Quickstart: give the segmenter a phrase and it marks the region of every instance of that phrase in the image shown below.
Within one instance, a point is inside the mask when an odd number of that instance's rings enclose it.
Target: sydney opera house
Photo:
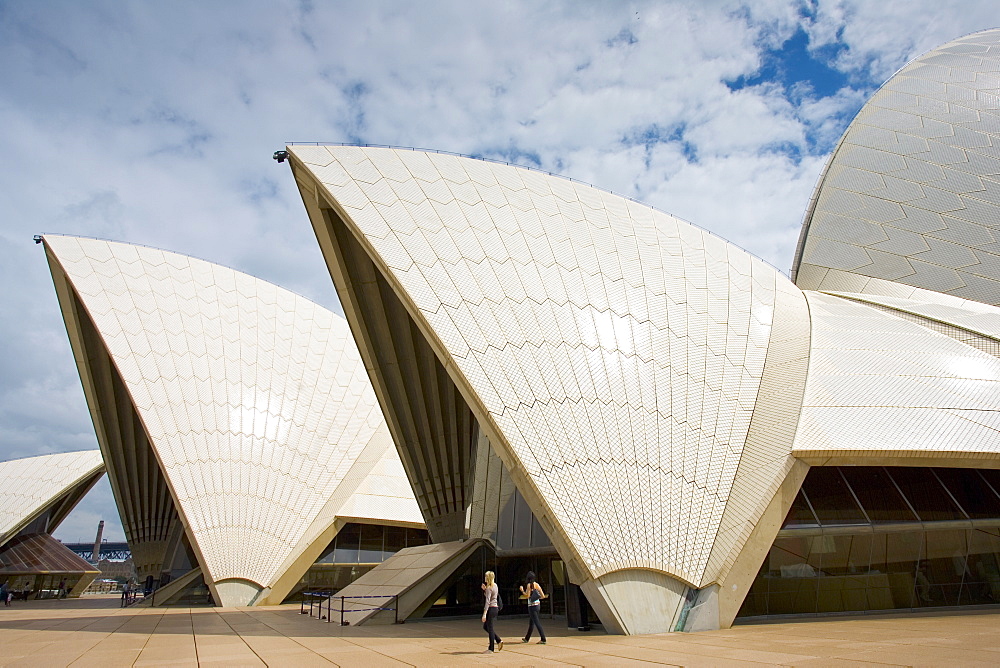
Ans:
[[[467,613],[481,605],[480,571],[496,569],[511,614],[521,611],[513,585],[530,567],[553,593],[544,610],[582,625],[592,613],[609,632],[629,634],[728,627],[735,619],[1000,603],[1000,31],[986,31],[948,43],[903,67],[866,103],[839,142],[809,203],[789,277],[707,231],[648,206],[572,180],[507,164],[410,149],[332,145],[289,145],[288,160],[347,319],[245,274],[163,251],[101,241],[45,236],[50,266],[105,461],[136,563],[178,601],[198,586],[223,605],[275,604],[340,568],[339,592],[396,597],[403,617]]]

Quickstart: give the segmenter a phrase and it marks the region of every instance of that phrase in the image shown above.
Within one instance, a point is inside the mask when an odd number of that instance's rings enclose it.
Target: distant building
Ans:
[[[112,578],[124,582],[137,580],[137,575],[131,556],[123,561],[113,561],[106,559],[101,559],[98,566],[103,578]]]

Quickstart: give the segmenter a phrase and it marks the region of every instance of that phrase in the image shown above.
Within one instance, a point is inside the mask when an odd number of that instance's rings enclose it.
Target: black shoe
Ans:
[[[529,638],[522,638],[522,643],[527,643],[529,642]]]

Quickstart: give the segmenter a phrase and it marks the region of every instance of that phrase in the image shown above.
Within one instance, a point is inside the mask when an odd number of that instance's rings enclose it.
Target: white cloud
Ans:
[[[839,57],[839,66],[845,70],[867,71],[877,81],[886,79],[907,62],[938,45],[969,33],[995,27],[1000,23],[995,2],[967,2],[963,0],[942,0],[938,1],[884,0],[878,3],[865,0],[833,0],[817,3],[816,21],[808,27],[808,31],[817,44],[828,44],[840,40],[849,48]]]
[[[997,22],[992,0],[969,1],[769,0],[765,2],[499,3],[214,3],[26,2],[0,3],[0,140],[6,151],[0,174],[0,273],[6,289],[0,295],[0,399],[0,458],[95,446],[94,435],[41,251],[29,241],[36,232],[62,232],[150,244],[237,267],[337,309],[335,295],[287,167],[268,158],[287,141],[362,141],[440,149],[529,162],[649,202],[744,246],[784,270],[790,263],[801,217],[824,160],[850,114],[880,80],[924,49]],[[815,45],[841,44],[837,64],[853,83],[831,97],[792,99],[773,82],[734,91],[725,83],[756,72],[764,49],[777,47],[802,26]],[[802,18],[802,7],[815,7],[814,16]],[[95,512],[87,499],[80,512]]]

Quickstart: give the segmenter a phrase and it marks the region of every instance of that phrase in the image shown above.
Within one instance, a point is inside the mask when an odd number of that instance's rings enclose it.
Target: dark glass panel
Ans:
[[[870,565],[872,542],[871,534],[855,535],[819,536],[812,538],[811,554],[824,575],[829,576],[862,573],[867,573]]]
[[[360,549],[358,563],[380,563],[383,559],[384,533],[384,527],[377,525],[362,524],[360,535]]]
[[[334,563],[335,555],[336,537],[335,537],[321,555],[317,559],[315,563]]]
[[[925,548],[923,561],[920,570],[926,577],[929,597],[920,597],[920,605],[958,605],[959,593],[963,582],[970,573],[967,561],[968,550],[967,545],[967,532],[964,530],[924,531]],[[921,581],[918,586],[925,583]]]
[[[806,499],[804,490],[800,490],[793,502],[786,517],[783,528],[818,527],[818,522]]]
[[[338,534],[335,541],[335,546],[332,563],[358,563],[358,552],[360,539],[361,525],[351,523],[344,526]]]
[[[414,529],[408,528],[406,531],[406,547],[411,547],[429,544],[429,535],[427,531],[423,529]]]
[[[959,504],[969,517],[975,519],[1000,518],[1000,498],[974,469],[960,469],[938,468],[933,471]]]
[[[385,528],[385,539],[384,550],[388,553],[394,553],[406,547],[406,529],[403,527],[395,527],[389,526]]]
[[[874,574],[883,573],[887,575],[891,598],[895,608],[907,608],[915,606],[915,579],[921,554],[922,540],[922,532],[905,532],[901,533],[874,534],[872,538],[872,551],[870,573]]]
[[[514,544],[514,523],[515,519],[516,489],[502,509],[499,515],[496,542],[498,549],[510,549]]]
[[[964,515],[954,502],[938,480],[928,468],[893,467],[889,472],[922,521],[926,522],[965,519]]]
[[[552,545],[551,541],[535,517],[532,514],[531,535],[531,547],[543,547]]]
[[[765,616],[767,612],[766,577],[762,575],[758,575],[751,587],[750,591],[745,597],[737,615],[738,618]]]
[[[806,564],[811,567],[811,575],[817,575],[822,573],[822,565],[823,557],[828,553],[835,550],[834,540],[832,536],[821,536],[812,536],[807,539],[806,544],[807,555]]]
[[[904,522],[913,522],[917,519],[884,469],[880,467],[841,467],[841,472],[848,482],[873,524]]]
[[[558,614],[562,615],[566,614],[566,588],[567,582],[564,563],[561,559],[550,559],[551,584],[547,593],[552,602],[551,607],[551,614]]]
[[[820,536],[813,539],[811,547],[813,561],[819,562],[822,576],[818,579],[817,612],[862,611],[876,609],[888,609],[893,607],[888,578],[884,573],[871,573],[869,569],[873,538],[871,534],[854,535]]]
[[[531,546],[531,527],[533,516],[526,502],[521,494],[515,490],[514,497],[515,500],[514,509],[513,539],[512,544],[512,548],[527,548]]]
[[[779,575],[784,568],[787,574],[791,570],[802,570],[797,567],[808,562],[812,537],[805,536],[797,537],[781,537],[777,538],[768,555],[768,572],[773,575]]]
[[[860,524],[867,524],[868,520],[857,503],[840,473],[836,467],[814,467],[809,472],[803,487],[821,524],[825,526]]]
[[[566,596],[566,583],[563,561],[547,556],[503,556],[497,558],[494,568],[504,605],[503,614],[527,614],[527,596],[521,594],[519,587],[526,583],[526,576],[529,571],[536,574],[535,582],[541,586],[546,595],[541,604],[541,615],[565,614]]]
[[[303,599],[302,592],[331,592],[335,593],[372,569],[371,565],[342,565],[314,564],[305,574],[296,587],[290,592],[285,601],[299,601]]]
[[[483,607],[483,593],[481,588],[486,570],[496,570],[496,561],[491,549],[483,546],[472,553],[463,565],[454,572],[443,586],[437,598],[423,602],[431,604],[424,616],[428,617],[475,615],[481,614]],[[497,583],[505,603],[505,613],[509,604],[514,600],[508,591],[512,583],[498,579]]]
[[[992,469],[979,469],[978,472],[980,476],[986,481],[997,494],[1000,494],[1000,470]]]
[[[816,613],[818,580],[816,568],[809,563],[811,547],[813,537],[781,537],[776,540],[768,556],[767,565],[768,571],[763,577],[766,581],[767,615]]]
[[[970,603],[989,603],[1000,602],[1000,529],[995,528],[977,529],[970,531],[968,566],[973,577],[968,584],[968,594],[963,587],[963,603],[966,599]]]

